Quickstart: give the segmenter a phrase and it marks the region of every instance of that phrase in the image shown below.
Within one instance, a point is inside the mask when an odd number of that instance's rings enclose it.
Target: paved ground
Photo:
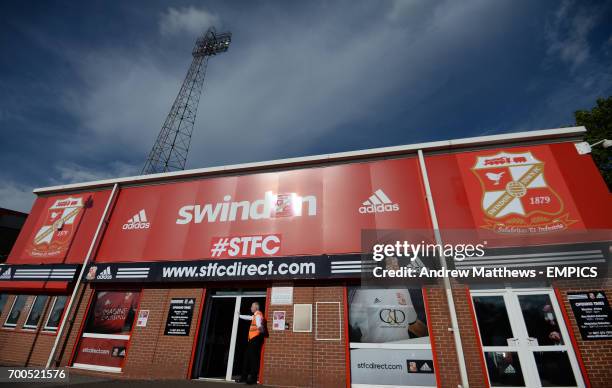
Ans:
[[[179,388],[185,387],[192,388],[226,388],[249,387],[256,387],[253,385],[249,386],[242,384],[237,384],[230,382],[199,380],[142,380],[108,379],[72,374],[69,383],[0,383],[0,387],[26,387],[31,388],[72,387],[88,387],[101,388],[105,387],[118,388],[166,388],[164,387]],[[266,387],[258,385],[257,387]]]

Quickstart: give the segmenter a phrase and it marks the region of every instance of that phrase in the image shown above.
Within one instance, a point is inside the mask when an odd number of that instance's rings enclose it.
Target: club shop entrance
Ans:
[[[553,291],[549,289],[515,290],[506,289],[502,290],[472,291],[471,293],[489,380],[491,387],[505,386],[522,387],[585,387],[579,367],[561,311]]]
[[[243,358],[248,339],[248,334],[250,322],[243,319],[239,319],[239,315],[251,315],[250,307],[253,302],[259,302],[261,312],[265,312],[266,296],[266,289],[250,289],[248,290],[218,290],[212,291],[207,298],[204,313],[198,346],[198,352],[194,362],[195,378],[213,379],[231,381],[239,377],[242,372],[243,364]]]

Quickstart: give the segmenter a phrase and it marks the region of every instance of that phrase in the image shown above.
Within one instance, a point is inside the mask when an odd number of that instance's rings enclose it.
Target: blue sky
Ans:
[[[187,71],[195,38],[211,25],[234,34],[229,52],[210,60],[204,95],[201,100],[187,168],[264,160],[426,141],[573,125],[573,111],[593,107],[596,98],[612,94],[612,3],[603,1],[412,1],[408,0],[295,2],[279,1],[106,1],[96,2],[12,0],[0,3],[0,206],[29,212],[35,187],[138,174]]]

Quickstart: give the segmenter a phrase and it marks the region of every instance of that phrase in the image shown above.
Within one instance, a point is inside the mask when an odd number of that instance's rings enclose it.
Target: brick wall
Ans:
[[[0,364],[22,366],[26,365],[31,366],[45,366],[50,350],[55,339],[55,334],[43,331],[42,326],[47,317],[48,311],[53,297],[49,297],[43,309],[43,313],[39,323],[39,326],[37,330],[25,329],[23,327],[35,298],[34,296],[28,296],[15,328],[0,327]],[[0,317],[0,325],[3,325],[6,320],[16,295],[12,295],[8,298]]]
[[[431,330],[430,336],[433,336],[435,351],[435,356],[437,360],[437,368],[440,380],[438,383],[440,387],[451,387],[455,388],[460,384],[459,371],[454,341],[452,332],[448,331],[451,325],[445,291],[443,288],[431,288],[426,290],[426,295],[429,312],[428,320],[430,324]]]
[[[473,308],[471,302],[471,297],[468,289],[462,286],[457,286],[453,291],[453,295],[460,333],[463,351],[470,387],[476,388],[487,387],[488,383],[485,370],[486,367],[482,359],[482,351],[478,332],[474,322]]]
[[[313,331],[309,333],[296,333],[292,332],[293,306],[268,306],[266,313],[271,335],[266,341],[264,350],[263,383],[274,386],[327,387],[346,386],[346,348],[344,326],[338,340],[340,326],[344,321],[344,287],[337,285],[329,286],[323,285],[311,286],[295,285],[294,290],[294,303],[313,304]],[[140,309],[150,310],[149,320],[146,328],[135,327],[122,374],[116,377],[127,378],[187,378],[203,299],[201,288],[146,288],[142,291]],[[604,282],[561,282],[555,285],[560,295],[560,303],[567,313],[568,329],[574,335],[591,387],[607,387],[612,379],[612,340],[600,341],[583,341],[567,298],[567,293],[577,291],[604,290],[609,300],[612,293],[610,281]],[[450,322],[445,290],[441,288],[428,288],[425,294],[429,311],[429,321],[434,342],[441,387],[456,387],[460,382],[458,364]],[[35,297],[29,296],[16,329],[0,328],[0,363],[6,365],[25,365],[40,366],[46,363],[55,335],[36,330],[26,330],[22,328]],[[486,387],[478,336],[474,326],[469,294],[465,288],[457,287],[453,291],[470,387]],[[189,337],[163,336],[170,299],[179,297],[196,297],[196,304]],[[72,324],[68,324],[65,337],[58,352],[62,366],[68,365],[84,319],[87,306],[93,291],[86,285],[76,302],[76,315]],[[289,329],[282,331],[272,331],[273,311],[285,311]],[[0,324],[4,322],[13,302],[14,296],[10,296],[2,312]],[[337,305],[320,302],[340,302],[340,311]],[[44,310],[50,309],[50,297]],[[96,374],[95,372],[77,372]]]
[[[338,340],[325,341],[316,339],[315,334],[318,329],[318,338],[330,338],[337,337],[338,325],[343,324],[344,319],[344,286],[327,286],[317,287],[295,286],[293,300],[294,304],[304,303],[313,305],[313,333],[296,333],[292,332],[293,316],[293,306],[269,306],[266,315],[271,327],[273,311],[286,311],[286,321],[289,325],[289,329],[284,331],[276,331],[270,330],[270,336],[265,343],[263,379],[265,384],[280,386],[323,387],[341,387],[346,385],[346,345],[344,335]],[[319,305],[319,311],[316,315],[316,302],[340,302],[342,318],[339,323],[338,310],[331,305]]]
[[[594,340],[586,341],[582,339],[577,323],[570,305],[567,298],[567,293],[584,291],[603,290],[607,296],[608,302],[612,305],[611,301],[612,293],[612,281],[609,279],[605,281],[592,281],[584,280],[568,282],[568,281],[556,283],[556,287],[561,297],[559,302],[565,310],[569,321],[568,328],[572,333],[576,341],[578,349],[576,350],[580,355],[584,364],[587,376],[593,388],[601,388],[610,387],[612,380],[612,370],[609,365],[612,365],[612,340]]]
[[[139,310],[149,310],[149,318],[146,327],[136,327],[135,321],[122,373],[112,376],[123,378],[154,379],[180,379],[187,378],[191,359],[192,350],[195,338],[202,299],[202,288],[144,288],[141,293]],[[179,297],[196,298],[196,303],[189,336],[165,336],[164,331],[170,300]],[[83,301],[78,308],[73,327],[67,342],[64,346],[65,350],[62,356],[61,366],[69,365],[72,352],[77,341],[86,312],[88,303],[93,291],[88,287],[83,297]],[[100,375],[100,373],[79,370],[74,373]]]
[[[177,288],[162,289],[156,288],[145,288],[141,295],[140,310],[149,310],[148,322],[146,327],[135,327],[133,331],[124,368],[123,375],[127,377],[140,378],[148,378],[181,379],[188,378],[188,372],[197,329],[198,318],[202,301],[202,288],[181,289]],[[168,336],[164,335],[165,326],[171,298],[195,298],[196,302],[189,336]]]

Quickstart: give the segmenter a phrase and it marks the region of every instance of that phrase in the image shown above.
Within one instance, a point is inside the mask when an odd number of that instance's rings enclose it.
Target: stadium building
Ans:
[[[249,323],[238,319],[255,300],[262,306],[269,330],[262,352],[259,382],[270,385],[326,387],[373,386],[442,387],[547,386],[606,387],[612,379],[612,334],[609,311],[610,284],[607,278],[612,208],[611,196],[590,155],[579,152],[576,146],[586,129],[575,127],[444,141],[64,185],[34,190],[37,198],[6,264],[0,266],[0,365],[69,366],[72,372],[132,379],[233,379],[241,369]],[[523,284],[491,278],[467,285],[454,279],[425,285],[409,280],[379,280],[361,289],[373,267],[381,263],[387,269],[399,267],[397,258],[389,257],[378,263],[361,254],[374,242],[392,242],[396,236],[412,236],[439,243],[486,242],[485,256],[452,262],[453,268],[530,269],[544,273],[550,268],[561,268],[573,277],[545,278]],[[595,279],[581,268],[587,266],[601,275]]]

